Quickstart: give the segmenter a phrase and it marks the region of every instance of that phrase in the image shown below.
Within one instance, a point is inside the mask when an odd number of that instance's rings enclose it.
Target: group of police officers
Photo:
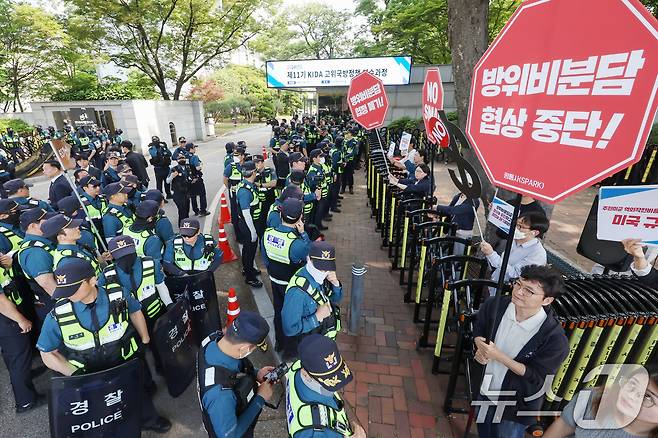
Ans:
[[[200,216],[206,213],[205,189],[197,185],[201,168],[194,146],[183,139],[173,153],[155,136],[149,146],[159,188],[168,183],[180,217],[178,234],[162,210],[167,197],[159,190],[148,190],[123,159],[133,146],[105,152],[103,171],[89,164],[89,156],[79,149],[76,156],[75,187],[63,188],[68,182],[59,161],[45,162],[44,173],[51,181],[48,202],[30,197],[30,185],[17,178],[3,183],[5,198],[0,200],[0,349],[10,374],[18,414],[29,411],[45,402],[32,383],[32,351],[35,344],[47,368],[66,376],[102,371],[136,358],[143,363],[145,372],[141,427],[161,434],[171,429],[170,421],[158,414],[151,399],[155,385],[144,354],[155,322],[173,304],[164,276],[187,276],[218,269],[223,256],[212,236],[201,234],[199,221],[186,216],[179,178],[189,178],[186,196]],[[270,328],[259,314],[243,311],[231,325],[204,340],[198,358],[198,382],[204,424],[210,436],[251,436],[261,409],[273,395],[273,384],[287,377],[286,414],[290,436],[365,436],[362,428],[348,420],[343,401],[337,391],[352,380],[351,372],[341,357],[334,340],[341,328],[339,304],[343,289],[336,275],[335,248],[324,241],[322,221],[331,221],[330,211],[340,212],[340,191],[353,190],[353,179],[349,176],[356,166],[361,132],[353,125],[341,124],[339,131],[318,141],[307,137],[302,148],[287,137],[288,126],[282,122],[270,148],[276,170],[267,167],[265,156],[248,156],[244,142],[228,143],[225,173],[237,239],[242,245],[243,272],[247,285],[261,287],[254,258],[259,247],[270,279],[274,298],[276,347],[289,366],[255,368],[246,357],[264,343]],[[161,366],[157,352],[152,347],[156,369]],[[198,205],[190,200],[192,192],[200,197]],[[304,132],[298,122],[295,132]]]

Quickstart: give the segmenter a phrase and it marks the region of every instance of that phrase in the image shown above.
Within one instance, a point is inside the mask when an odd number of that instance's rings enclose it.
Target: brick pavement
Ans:
[[[370,437],[461,437],[465,421],[464,415],[447,418],[441,409],[448,376],[431,374],[432,349],[417,351],[415,345],[418,336],[417,325],[412,322],[413,305],[403,303],[403,291],[399,285],[399,272],[389,272],[390,264],[386,251],[380,249],[381,239],[366,203],[365,178],[362,171],[358,171],[355,177],[355,195],[344,194],[341,214],[335,214],[325,238],[337,247],[338,275],[346,288],[342,306],[345,324],[347,326],[350,297],[351,265],[356,259],[365,262],[368,268],[364,281],[363,322],[358,336],[341,333],[338,338],[339,347],[356,378],[345,390],[345,398],[355,408],[358,418]]]

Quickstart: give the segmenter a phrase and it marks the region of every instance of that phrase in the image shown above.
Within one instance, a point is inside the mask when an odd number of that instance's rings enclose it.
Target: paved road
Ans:
[[[248,146],[248,151],[252,154],[261,153],[261,147],[270,140],[270,127],[258,127],[227,134],[217,139],[201,144],[197,151],[204,164],[204,178],[207,190],[209,210],[216,213],[220,190],[223,185],[223,162],[225,154],[224,144],[229,141],[245,140]],[[155,397],[156,406],[162,414],[170,418],[175,425],[167,435],[143,434],[144,437],[206,437],[202,428],[195,383],[191,385],[186,392],[176,399],[172,399],[166,392],[165,383],[158,379],[159,390]],[[17,417],[13,410],[14,404],[6,368],[0,365],[0,409],[0,436],[10,436],[32,438],[48,436],[48,412],[46,406],[29,413]],[[255,291],[260,303],[257,307],[251,290],[244,282],[240,272],[240,261],[221,266],[216,275],[216,279],[221,310],[225,315],[226,297],[221,291],[226,291],[230,287],[235,287],[243,310],[257,310],[270,304],[266,290]],[[256,433],[256,437],[277,437],[286,436],[283,405],[277,412],[266,408],[260,418]],[[32,191],[33,196],[47,198],[48,181],[36,177]],[[266,354],[254,353],[251,357],[257,366],[276,363],[271,349]],[[217,236],[216,216],[214,214],[201,220],[204,230]],[[49,372],[34,380],[39,392],[46,393],[49,386]],[[175,205],[171,201],[164,210],[173,221],[177,218]],[[233,249],[237,252],[237,244],[231,239]],[[231,238],[232,232],[229,226],[227,230]],[[41,363],[37,357],[34,366]]]

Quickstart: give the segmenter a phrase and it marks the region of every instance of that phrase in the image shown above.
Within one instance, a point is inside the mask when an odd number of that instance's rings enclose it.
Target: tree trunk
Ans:
[[[157,86],[164,100],[171,100],[171,98],[167,90],[166,91],[166,86],[163,80],[161,83],[159,80],[157,83],[156,81],[156,86]]]

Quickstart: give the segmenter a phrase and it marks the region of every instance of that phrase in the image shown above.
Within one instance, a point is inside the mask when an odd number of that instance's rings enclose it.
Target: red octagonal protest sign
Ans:
[[[491,181],[496,185],[552,203],[556,202],[640,160],[657,109],[658,69],[658,24],[638,0],[530,0],[522,3],[476,66],[473,75],[467,133]]]
[[[427,136],[432,143],[436,144],[436,140],[432,134],[432,123],[429,121],[433,118],[439,118],[439,110],[443,109],[443,88],[439,69],[435,67],[427,68],[422,93],[422,115]]]
[[[366,70],[351,79],[348,95],[348,104],[353,117],[360,125],[366,129],[373,129],[378,128],[383,125],[388,107],[388,101],[385,89],[382,81],[377,77],[371,74]]]

